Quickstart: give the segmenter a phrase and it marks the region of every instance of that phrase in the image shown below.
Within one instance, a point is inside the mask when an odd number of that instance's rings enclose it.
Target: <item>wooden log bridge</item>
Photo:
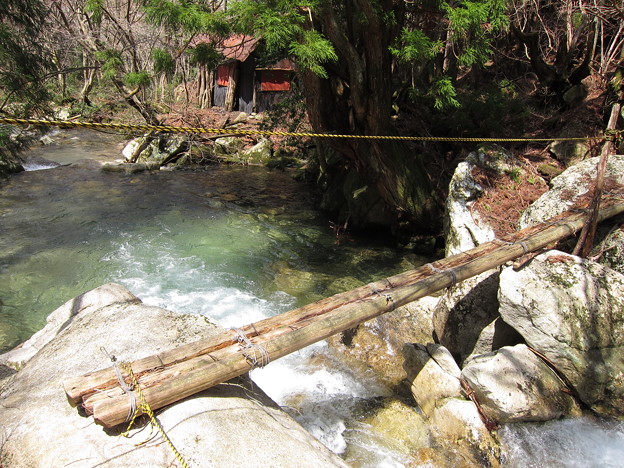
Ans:
[[[399,307],[527,254],[543,248],[578,231],[583,225],[587,217],[586,210],[578,209],[563,213],[547,222],[483,244],[473,249],[373,283],[316,302],[248,325],[240,329],[228,330],[215,337],[198,341],[129,363],[147,402],[154,410],[246,373],[255,367],[260,366]],[[131,402],[121,387],[114,368],[110,367],[66,381],[64,387],[70,403],[81,406],[99,423],[107,427],[118,425],[127,419]],[[599,215],[600,221],[624,212],[624,198],[603,198]],[[127,384],[131,386],[129,376],[125,376]]]

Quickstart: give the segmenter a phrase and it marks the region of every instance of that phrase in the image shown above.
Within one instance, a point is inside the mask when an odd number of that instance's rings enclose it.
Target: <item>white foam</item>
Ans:
[[[536,424],[513,424],[505,426],[500,432],[505,458],[504,467],[532,467],[559,466],[569,468],[604,467],[624,467],[624,422],[619,421],[591,419],[586,417]]]
[[[51,169],[55,168],[59,166],[59,164],[53,163],[48,164],[30,163],[26,162],[22,164],[22,166],[26,172],[42,170]]]

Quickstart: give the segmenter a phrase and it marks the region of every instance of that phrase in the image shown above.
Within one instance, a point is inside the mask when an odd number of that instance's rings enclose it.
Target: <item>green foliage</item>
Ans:
[[[104,12],[104,0],[85,0],[84,7],[84,13],[90,13],[90,20],[97,24],[101,24],[103,12]]]
[[[210,9],[206,2],[200,1],[187,0],[178,2],[169,0],[145,0],[144,7],[147,16],[147,20],[152,23],[166,28],[173,31],[177,31],[181,30],[187,33],[209,32],[219,35],[226,35],[229,31],[229,27],[223,18],[223,13],[219,11],[215,12]]]
[[[96,51],[94,54],[95,58],[101,63],[101,69],[102,73],[105,78],[114,78],[123,68],[124,64],[122,55],[120,51],[112,49],[107,49],[103,51]]]
[[[439,52],[443,46],[442,41],[434,41],[427,36],[422,30],[418,29],[409,30],[408,28],[403,28],[401,34],[396,42],[395,46],[391,47],[390,50],[397,58],[404,62],[420,61],[425,60],[429,60],[435,57]]]
[[[327,77],[327,73],[323,65],[328,62],[337,60],[337,56],[332,44],[320,32],[306,27],[307,14],[310,10],[317,6],[317,2],[304,0],[241,0],[233,3],[226,13],[235,31],[246,34],[250,34],[263,39],[268,52],[286,50],[293,55],[300,69],[307,69],[323,77]]]
[[[41,42],[40,35],[45,19],[46,10],[40,0],[0,0],[0,115],[28,117],[33,114],[48,111],[49,96],[44,85],[43,78],[50,64]],[[15,172],[21,168],[18,154],[29,142],[29,137],[25,137],[23,132],[14,132],[9,126],[0,126],[0,177]]]
[[[473,90],[465,88],[460,89],[455,97],[461,106],[454,108],[448,108],[441,112],[432,112],[429,117],[432,128],[432,133],[468,137],[505,137],[512,136],[505,131],[511,127],[514,135],[522,134],[525,126],[528,113],[528,109],[510,85],[502,86],[494,81],[487,85]]]
[[[290,53],[296,57],[298,66],[304,69],[308,69],[314,73],[322,77],[327,78],[327,73],[322,63],[339,60],[331,43],[319,33],[314,30],[307,30],[302,32],[300,41],[294,41],[290,43]]]
[[[507,4],[506,0],[477,0],[461,2],[458,6],[450,6],[446,1],[442,8],[446,13],[450,22],[452,37],[460,65],[467,66],[484,63],[490,56],[492,52],[490,43],[493,36],[508,27],[509,19],[506,14]]]
[[[428,93],[434,100],[434,108],[437,110],[442,110],[460,107],[460,102],[456,99],[457,93],[449,77],[442,77],[433,83]]]
[[[12,0],[0,2],[0,111],[18,116],[26,116],[45,107],[49,97],[43,84],[42,78],[50,64],[40,41],[40,35],[45,18],[46,11],[42,3],[38,0]]]
[[[163,49],[155,48],[152,52],[152,58],[154,62],[153,68],[155,74],[163,74],[170,75],[174,73],[175,69],[175,61],[169,52]]]
[[[201,42],[195,47],[190,50],[191,61],[192,63],[214,68],[223,60],[223,55],[217,51],[213,45],[205,42]]]
[[[146,72],[133,72],[131,73],[127,73],[124,77],[124,82],[127,86],[132,87],[143,87],[148,86],[151,82],[151,76]]]

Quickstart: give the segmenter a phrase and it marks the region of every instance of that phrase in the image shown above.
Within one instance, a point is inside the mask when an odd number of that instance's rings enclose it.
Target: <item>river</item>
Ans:
[[[430,260],[396,249],[375,238],[336,237],[326,218],[315,210],[312,197],[305,185],[295,182],[287,172],[240,166],[211,166],[199,171],[160,171],[135,174],[103,173],[94,162],[118,158],[122,144],[117,136],[87,131],[58,132],[57,143],[29,151],[28,158],[45,158],[65,165],[53,168],[37,159],[29,159],[29,171],[14,176],[0,185],[0,351],[9,349],[41,328],[50,312],[70,298],[112,280],[124,285],[145,302],[179,312],[204,314],[225,327],[240,326],[425,263]],[[323,342],[253,372],[251,377],[279,404],[287,406],[296,419],[331,449],[342,454],[352,466],[420,466],[410,454],[397,449],[364,420],[377,400],[390,396],[388,390],[371,375],[358,375],[342,364]],[[587,466],[599,459],[601,466],[620,466],[624,457],[624,424],[586,419],[531,426],[508,426],[501,431],[507,466]],[[580,441],[591,441],[593,436],[604,443],[600,451],[590,442],[585,449]],[[566,464],[579,458],[586,464]],[[591,457],[577,455],[585,450]]]

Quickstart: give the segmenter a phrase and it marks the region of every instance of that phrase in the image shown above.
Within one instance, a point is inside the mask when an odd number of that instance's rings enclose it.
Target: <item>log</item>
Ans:
[[[333,296],[294,310],[247,325],[238,331],[229,329],[216,337],[200,341],[130,363],[147,402],[155,410],[247,372],[257,366],[279,358],[406,304],[445,288],[574,234],[584,224],[584,213],[571,210],[543,224],[523,230],[499,240],[485,243],[473,249],[365,286]],[[64,387],[70,402],[81,405],[100,424],[110,427],[124,422],[129,410],[129,399],[120,388],[113,369],[103,369],[65,382]],[[624,212],[624,201],[616,198],[605,199],[600,210],[600,221]]]

